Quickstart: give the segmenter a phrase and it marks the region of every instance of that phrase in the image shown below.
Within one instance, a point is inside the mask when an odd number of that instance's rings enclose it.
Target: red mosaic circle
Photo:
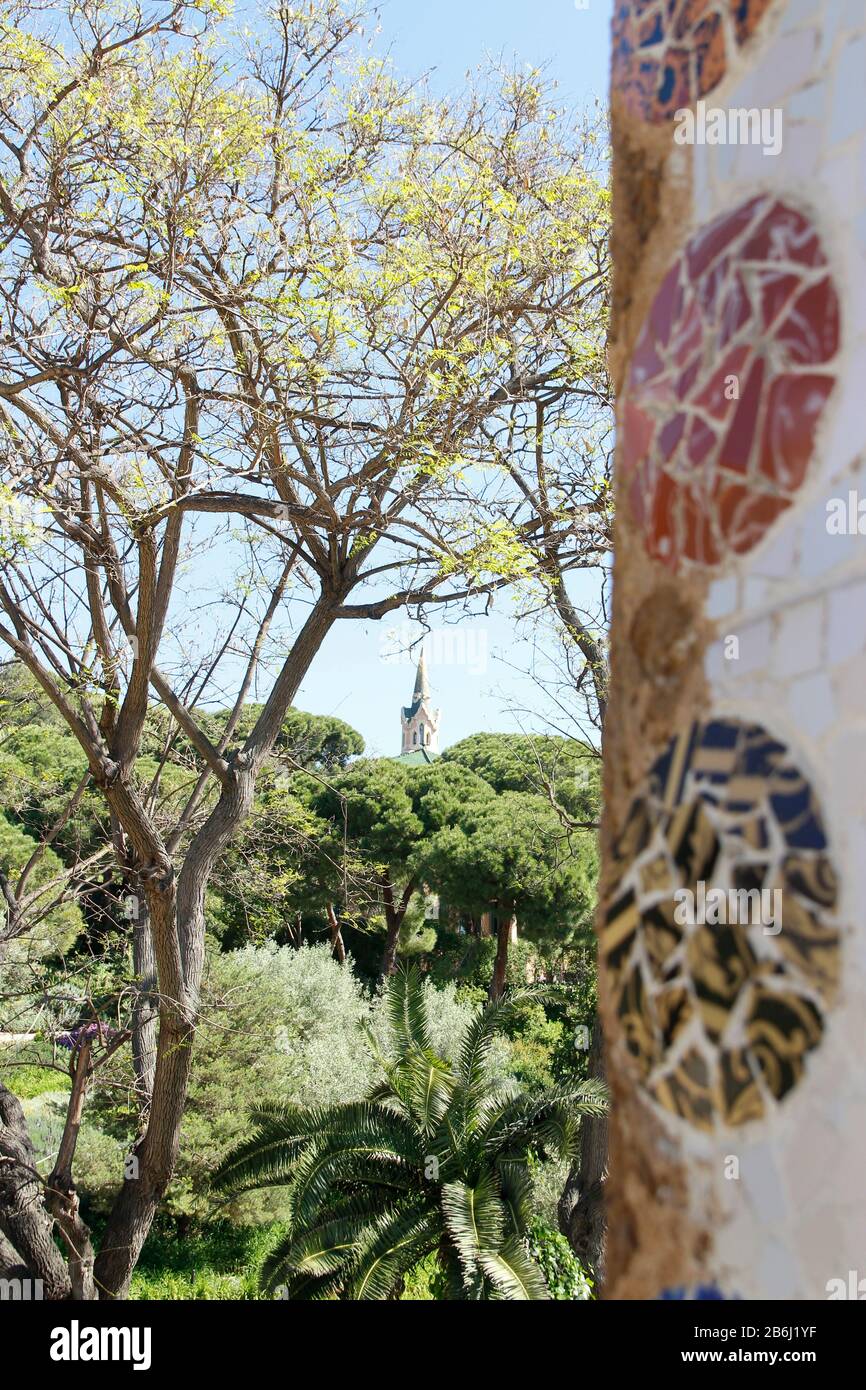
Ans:
[[[612,88],[622,96],[632,114],[651,122],[665,122],[678,110],[690,106],[717,86],[727,71],[728,55],[750,37],[772,0],[617,0],[613,21]]]
[[[821,414],[836,381],[831,365],[839,346],[839,302],[818,236],[804,215],[768,196],[761,195],[698,231],[665,277],[636,343],[627,379],[617,465],[625,477],[629,502],[649,553],[674,571],[685,561],[709,567],[752,549],[791,502],[805,479]]]

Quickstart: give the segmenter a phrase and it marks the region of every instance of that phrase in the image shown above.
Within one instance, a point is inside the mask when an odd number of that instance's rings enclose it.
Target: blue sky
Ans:
[[[444,94],[459,90],[467,72],[490,57],[548,68],[565,102],[582,107],[607,94],[611,0],[590,0],[586,8],[572,0],[382,0],[380,46],[406,76],[429,72],[434,89]],[[565,732],[568,720],[544,695],[537,678],[555,683],[554,667],[536,660],[536,679],[524,674],[532,664],[530,630],[515,624],[511,602],[502,597],[488,619],[471,619],[458,626],[446,626],[438,617],[426,651],[435,704],[442,709],[441,740],[443,747],[481,730],[511,731],[535,727]],[[405,615],[397,614],[390,623],[343,622],[329,635],[295,701],[299,707],[344,718],[362,733],[371,753],[386,755],[399,753],[399,706],[410,701],[417,651],[398,660],[397,653],[415,635]],[[588,597],[592,588],[585,581],[575,586],[575,597]]]
[[[595,96],[606,99],[608,82],[609,30],[613,0],[580,0],[580,6],[573,0],[381,0],[382,40],[391,49],[396,65],[406,72],[433,71],[437,87],[446,93],[458,89],[466,72],[490,55],[537,66],[547,65],[559,83],[564,98],[582,105]]]

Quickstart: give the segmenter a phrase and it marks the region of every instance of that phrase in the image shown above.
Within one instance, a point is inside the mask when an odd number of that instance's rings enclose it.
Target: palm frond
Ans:
[[[423,1051],[414,1047],[407,1050],[398,1066],[400,1091],[416,1124],[423,1135],[431,1134],[446,1112],[455,1088],[455,1078],[449,1065],[431,1051]]]
[[[501,1189],[501,1201],[506,1214],[507,1223],[510,1227],[513,1234],[522,1235],[531,1219],[532,1209],[532,1181],[527,1163],[522,1161],[508,1160],[500,1160],[497,1166]]]
[[[497,1251],[482,1251],[479,1257],[479,1264],[501,1298],[511,1301],[524,1300],[550,1300],[550,1294],[540,1268],[532,1258],[519,1238],[511,1236]]]
[[[262,1272],[267,1271],[267,1283],[270,1288],[278,1281],[288,1282],[301,1277],[321,1277],[334,1274],[352,1263],[362,1242],[362,1238],[370,1223],[370,1215],[333,1217],[329,1213],[329,1219],[313,1226],[308,1226],[296,1234],[289,1233],[268,1256]]]
[[[296,1237],[290,1232],[283,1236],[266,1257],[259,1274],[259,1286],[262,1292],[272,1294],[278,1292],[291,1301],[317,1301],[338,1296],[345,1279],[344,1271],[340,1268],[326,1274],[316,1274],[308,1271],[294,1272],[287,1263],[286,1256]]]
[[[415,963],[402,967],[389,979],[386,995],[387,1014],[394,1041],[399,1053],[413,1047],[427,1052],[431,1047],[422,976]]]
[[[396,1116],[383,1113],[372,1105],[352,1108],[361,1112],[350,1123],[334,1125],[312,1141],[296,1159],[292,1177],[291,1196],[293,1219],[299,1224],[315,1219],[322,1204],[328,1202],[330,1189],[335,1186],[341,1193],[367,1184],[398,1195],[421,1189],[424,1159],[415,1133]]]
[[[259,1108],[252,1116],[255,1127],[250,1137],[233,1148],[223,1159],[209,1179],[211,1188],[228,1193],[238,1193],[250,1188],[285,1184],[289,1181],[292,1166],[304,1146],[327,1122],[329,1108],[305,1108],[292,1105]]]
[[[394,1297],[407,1273],[425,1256],[436,1250],[451,1297],[467,1300],[548,1298],[544,1276],[522,1240],[531,1215],[531,1187],[526,1158],[530,1150],[571,1155],[576,1147],[579,1116],[606,1114],[608,1097],[603,1082],[587,1081],[553,1087],[539,1097],[522,1094],[514,1080],[492,1082],[488,1073],[494,1032],[522,1005],[555,992],[545,987],[527,987],[480,1011],[468,1026],[453,1067],[430,1048],[423,984],[416,965],[390,979],[386,997],[392,1037],[390,1056],[379,1055],[386,1076],[365,1101],[327,1107],[261,1105],[253,1112],[254,1134],[224,1159],[212,1183],[228,1193],[276,1183],[288,1185],[292,1226],[268,1255],[261,1272],[262,1287],[299,1300],[339,1299],[380,1300]]]
[[[463,1034],[458,1051],[456,1070],[459,1078],[469,1088],[474,1090],[485,1085],[490,1053],[497,1031],[510,1021],[519,1009],[529,1003],[539,1002],[563,992],[552,985],[530,985],[509,992],[498,1001],[480,1007]]]
[[[411,1119],[411,1112],[408,1104],[395,1090],[390,1077],[391,1068],[388,1067],[389,1076],[370,1091],[367,1099],[387,1111],[404,1119]]]
[[[349,1297],[358,1301],[385,1300],[391,1297],[398,1282],[423,1258],[437,1248],[442,1236],[442,1221],[440,1213],[421,1198],[384,1215],[367,1233],[368,1239],[358,1254],[356,1271],[348,1290]]]
[[[474,1186],[461,1182],[446,1183],[442,1190],[442,1205],[447,1231],[459,1254],[464,1271],[464,1277],[473,1275],[483,1252],[497,1249],[502,1242],[504,1234],[504,1214],[500,1198],[500,1187],[497,1175],[490,1169],[486,1169]]]
[[[485,1149],[491,1154],[507,1155],[510,1151],[533,1141],[539,1141],[567,1158],[576,1133],[574,1122],[582,1115],[599,1116],[607,1113],[607,1092],[603,1082],[594,1079],[551,1087],[539,1097],[519,1096],[514,1100],[492,1111],[486,1118],[483,1138]]]

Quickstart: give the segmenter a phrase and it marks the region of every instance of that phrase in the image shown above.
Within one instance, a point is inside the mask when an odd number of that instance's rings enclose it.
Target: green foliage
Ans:
[[[237,1227],[226,1221],[215,1221],[205,1229],[185,1232],[182,1238],[165,1222],[150,1234],[133,1278],[129,1297],[134,1300],[252,1300],[258,1298],[257,1268],[268,1245],[273,1239],[273,1227]]]
[[[462,1041],[478,1010],[486,1002],[486,990],[480,989],[474,998],[453,980],[438,986],[428,978],[423,983],[423,999],[427,1030],[432,1051],[454,1065],[458,1060]],[[504,1030],[508,1021],[506,1016],[490,1041],[487,1064],[491,1079],[496,1082],[505,1080],[513,1074],[511,1048]],[[382,1049],[387,1051],[389,1045],[387,1035],[383,1034],[381,1040]]]
[[[259,778],[252,812],[217,866],[209,892],[209,916],[211,927],[225,949],[274,938],[282,942],[301,913],[307,928],[316,933],[327,931],[325,913],[330,902],[338,895],[345,864],[340,846],[328,839],[332,828],[317,815],[311,805],[314,794],[365,748],[361,734],[339,719],[289,709],[272,755]],[[251,729],[262,706],[250,704],[240,717],[232,742],[236,747]],[[220,741],[228,713],[204,713],[201,720],[212,741]]]
[[[381,995],[368,992],[351,969],[336,964],[326,946],[306,946],[296,950],[270,942],[230,952],[209,951],[203,988],[200,1025],[193,1053],[189,1096],[182,1125],[180,1156],[164,1208],[169,1215],[204,1220],[215,1212],[208,1188],[209,1176],[230,1147],[249,1133],[249,1113],[261,1097],[300,1104],[335,1104],[361,1099],[375,1082],[379,1070],[368,1039],[371,1031],[383,1052],[389,1047]],[[134,1133],[128,1050],[121,1051],[98,1076],[98,1084],[87,1106],[88,1122],[103,1129],[111,1138],[110,1162],[80,1167],[80,1184],[91,1206],[100,1207],[117,1179],[122,1156]],[[458,998],[454,983],[438,989],[428,982],[424,985],[427,1014],[435,1047],[447,1056],[455,1055],[473,1008]],[[248,1194],[228,1205],[228,1215],[245,1224],[282,1215],[287,1207],[283,1193]],[[491,1059],[496,1075],[506,1077],[511,1066],[509,1041],[498,1037]],[[66,1083],[59,1073],[46,1072],[55,1091]]]
[[[450,1299],[535,1299],[549,1297],[540,1265],[528,1254],[525,1238],[531,1215],[530,1155],[574,1155],[579,1114],[603,1114],[607,1105],[603,1085],[589,1081],[531,1096],[491,1076],[490,1058],[497,1028],[534,993],[528,990],[476,1012],[461,1038],[454,1062],[433,1051],[427,999],[417,968],[409,967],[390,979],[384,998],[390,1033],[388,1051],[379,1053],[382,1079],[363,1102],[309,1107],[271,1103],[254,1110],[255,1133],[226,1157],[214,1176],[215,1187],[229,1196],[252,1189],[286,1188],[289,1199],[289,1228],[269,1253],[261,1273],[265,1290],[283,1289],[293,1299],[383,1300],[400,1296],[406,1277],[435,1252]]]
[[[487,781],[497,792],[518,791],[550,795],[574,820],[597,820],[600,808],[600,758],[595,750],[574,740],[555,735],[477,733],[453,745],[443,753],[442,759],[469,768]]]
[[[40,688],[17,662],[0,669],[0,806],[7,816],[29,834],[36,836],[56,820],[87,769],[86,758],[77,741],[66,728]],[[62,830],[54,848],[85,846],[92,848],[96,798],[85,798],[74,824]]]
[[[211,929],[226,950],[252,941],[259,944],[271,938],[282,942],[301,911],[308,923],[317,921],[324,927],[324,913],[329,899],[328,886],[335,892],[337,866],[327,848],[327,828],[297,796],[290,786],[264,786],[244,826],[217,866],[208,896],[208,916]]]
[[[288,553],[297,561],[285,596],[292,609],[302,582],[347,597],[356,579],[378,593],[408,583],[444,598],[495,576],[529,584],[549,556],[551,530],[535,516],[539,388],[558,460],[572,457],[581,399],[604,399],[606,192],[590,170],[592,134],[562,120],[537,72],[506,74],[465,103],[435,103],[367,51],[353,52],[354,10],[331,0],[279,8],[240,51],[223,0],[199,0],[128,42],[137,7],[20,5],[0,25],[4,47],[0,94],[7,128],[32,133],[24,185],[12,142],[0,154],[7,283],[3,373],[16,381],[5,429],[17,486],[65,512],[53,532],[54,557],[21,578],[51,666],[75,673],[66,694],[79,711],[86,696],[107,726],[118,696],[95,612],[87,619],[85,574],[105,599],[113,637],[128,624],[114,566],[130,567],[131,601],[144,614],[147,566],[156,546],[161,585],[172,569],[162,529],[175,501],[211,492],[230,498],[245,480],[271,501],[298,477],[305,514],[255,537],[246,581],[264,589]],[[482,902],[471,875],[485,876],[483,906],[508,891],[530,931],[574,931],[584,916],[585,882],[541,824],[538,786],[499,783],[494,796],[526,799],[492,808],[490,784],[457,759],[400,782],[377,771],[363,797],[350,787],[333,811],[313,806],[298,769],[336,780],[364,744],[346,725],[292,712],[264,775],[249,828],[224,855],[208,900],[224,943],[283,932],[293,915],[316,919],[342,886],[341,907],[362,926],[382,908],[383,868],[398,887],[420,891],[430,838],[465,904]],[[347,973],[266,947],[263,955],[211,957],[173,1204],[184,1214],[203,1209],[202,1177],[240,1136],[247,1101],[263,1093],[288,1104],[355,1105],[368,1084],[359,1024],[379,1025],[382,1011]],[[461,1297],[535,1290],[537,1274],[499,1208],[523,1193],[508,1150],[477,1151],[490,1119],[463,1053],[436,1041],[432,1012],[440,996],[429,990],[396,1062],[382,1044],[387,1076],[413,1125],[426,1130],[441,1103],[463,1105],[460,1157],[434,1211],[392,1213],[411,1247],[433,1216],[445,1232]],[[24,690],[0,691],[5,741],[0,749],[1,862],[16,866],[62,808],[85,767],[75,739]],[[88,928],[64,1004],[45,1003],[43,960],[27,1003],[40,1017],[123,984],[127,939],[103,860],[84,885],[86,918],[70,903],[52,907],[44,922],[50,951]],[[202,766],[167,714],[151,713],[132,778],[158,834],[171,827]],[[112,843],[104,805],[90,787],[38,870],[55,872]],[[99,1081],[95,1110],[118,1148],[104,1148],[106,1182],[130,1128],[128,1055],[118,1053]],[[226,687],[221,673],[199,686],[203,654],[192,641],[185,670],[181,590],[172,595],[171,679],[184,701]],[[201,547],[233,534],[187,528],[180,547],[200,614],[211,608]],[[575,564],[574,527],[557,525],[560,505],[599,492],[595,478],[555,477],[550,492],[554,528]],[[527,1146],[557,1147],[548,1129],[569,1103],[565,1092],[525,1121]],[[496,836],[521,815],[547,838],[543,853],[525,856]],[[540,1051],[555,1045],[536,1021],[523,1072],[541,1077]],[[255,630],[240,613],[224,647],[236,663]],[[85,1132],[80,1150],[92,1196],[104,1184]],[[419,1268],[420,1254],[401,1248],[393,1288]],[[227,713],[197,710],[204,728],[220,743]],[[387,1252],[370,1277],[370,1292],[391,1286]],[[113,952],[103,971],[88,964],[103,932]],[[248,707],[228,743],[235,751],[258,711]],[[198,419],[193,430],[180,417],[190,380]],[[402,941],[407,952],[427,944],[410,917]],[[219,792],[212,780],[195,814],[205,817]],[[42,1092],[46,1144],[57,1118]],[[11,540],[26,561],[30,541],[17,529]],[[128,688],[128,657],[120,653],[120,692]],[[368,556],[375,535],[392,552]],[[341,834],[350,801],[349,854]],[[470,1210],[485,1238],[472,1242]],[[217,582],[231,594],[230,564]]]
[[[323,909],[328,903],[338,906],[342,925],[375,934],[378,956],[389,924],[399,933],[398,946],[407,957],[433,948],[435,929],[423,919],[423,894],[430,885],[425,850],[432,836],[464,815],[468,804],[493,797],[492,789],[470,770],[451,764],[411,765],[391,759],[360,760],[329,781],[299,778],[297,791],[322,829],[309,837],[312,848],[305,862],[303,884],[295,899],[298,909]],[[375,975],[377,966],[367,957],[362,963]]]
[[[189,1092],[182,1125],[179,1159],[165,1205],[168,1212],[203,1217],[214,1205],[207,1191],[208,1178],[227,1150],[247,1132],[249,1111],[263,1095],[280,1102],[329,1104],[359,1099],[369,1088],[376,1070],[363,1029],[374,1024],[375,1004],[353,973],[334,962],[327,947],[317,946],[295,950],[271,942],[230,952],[210,951],[203,984],[200,1023],[194,1049]],[[116,1104],[114,1087],[105,1085],[93,1100],[102,1124],[118,1137],[131,1138],[134,1118],[131,1106]],[[244,1222],[281,1214],[284,1204],[278,1195],[267,1199],[249,1197],[231,1207],[232,1214]],[[118,1057],[104,1081],[123,1086],[128,1060]]]
[[[35,1064],[20,1064],[11,1048],[5,1048],[0,1056],[4,1064],[3,1071],[4,1085],[22,1100],[33,1099],[47,1093],[54,1093],[71,1087],[71,1080],[55,1069]]]
[[[529,1253],[541,1269],[551,1298],[558,1300],[573,1300],[586,1301],[594,1299],[593,1282],[571,1249],[565,1237],[538,1217],[529,1224],[525,1238]]]
[[[431,1252],[411,1270],[406,1275],[400,1297],[401,1301],[437,1301],[447,1297],[447,1281],[434,1253]]]
[[[398,953],[402,958],[407,959],[413,956],[426,956],[435,948],[437,937],[436,923],[428,921],[425,916],[425,904],[423,895],[416,895],[410,903],[401,925],[398,943]]]
[[[593,898],[593,868],[571,843],[555,811],[543,797],[527,793],[508,791],[497,796],[465,804],[459,823],[442,828],[424,848],[424,872],[450,903],[478,915],[497,903],[500,914],[515,911],[523,929],[585,929]]]
[[[312,805],[316,813],[330,823],[336,843],[347,840],[365,860],[372,878],[378,870],[386,869],[394,880],[404,882],[416,874],[420,862],[418,857],[423,838],[456,821],[469,801],[485,801],[493,795],[490,787],[467,769],[439,764],[413,766],[389,758],[356,762],[343,776],[312,791]]]
[[[84,924],[80,909],[74,901],[62,901],[66,894],[66,883],[61,861],[51,848],[46,848],[29,878],[27,892],[36,899],[31,910],[36,916],[34,924],[24,937],[9,942],[5,952],[7,959],[29,959],[35,956],[60,953],[68,950],[83,930]],[[0,812],[0,871],[13,882],[25,867],[38,847],[38,842]],[[6,912],[5,904],[0,902],[0,921]]]
[[[271,777],[284,773],[292,774],[304,770],[327,775],[345,767],[349,760],[364,753],[364,740],[360,733],[343,721],[333,716],[315,715],[292,707],[287,712],[276,740],[270,766]],[[261,704],[248,703],[236,722],[235,730],[229,745],[229,751],[240,747],[253,728],[262,710]],[[228,711],[197,711],[196,715],[199,723],[213,743],[220,744],[229,715]],[[266,774],[264,781],[267,787],[269,779]]]
[[[527,1090],[542,1089],[552,1086],[555,1081],[552,1064],[552,1059],[556,1048],[560,1045],[564,1029],[562,1022],[550,1017],[541,1003],[526,1006],[521,1012],[520,1027],[515,1027],[512,1037],[511,1060],[514,1075]]]

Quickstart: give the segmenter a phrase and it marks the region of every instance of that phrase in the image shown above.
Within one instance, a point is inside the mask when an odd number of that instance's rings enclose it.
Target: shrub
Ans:
[[[571,1249],[565,1237],[537,1216],[530,1224],[525,1239],[529,1254],[541,1269],[548,1289],[552,1298],[558,1300],[588,1301],[594,1298],[593,1282]]]
[[[167,1196],[166,1211],[183,1218],[202,1218],[213,1209],[213,1197],[206,1195],[207,1179],[226,1151],[245,1135],[249,1111],[261,1098],[304,1105],[330,1105],[359,1099],[367,1093],[379,1072],[368,1034],[372,1033],[379,1048],[388,1046],[381,994],[369,992],[348,967],[337,964],[326,945],[303,946],[300,950],[268,943],[225,953],[210,952],[203,986],[201,1020],[194,1047],[189,1096],[182,1127],[178,1165]],[[435,1046],[449,1056],[454,1055],[459,1037],[471,1015],[471,1005],[459,999],[453,983],[438,991],[431,983],[425,989]],[[131,1104],[117,1102],[113,1085],[96,1093],[90,1112],[114,1136],[115,1174],[120,1170],[123,1144],[132,1143],[135,1116]],[[286,1207],[283,1193],[247,1196],[229,1205],[226,1214],[245,1223],[280,1217]],[[104,1165],[93,1173],[85,1163],[76,1164],[82,1189],[93,1203],[105,1193]],[[104,1081],[129,1085],[127,1048],[104,1076]],[[493,1052],[493,1070],[501,1077],[509,1070],[509,1044],[499,1039]]]
[[[262,1289],[284,1288],[292,1299],[346,1298],[352,1300],[399,1299],[425,1259],[434,1253],[442,1270],[444,1296],[451,1299],[536,1299],[550,1297],[541,1265],[532,1257],[526,1239],[532,1217],[529,1159],[550,1154],[565,1159],[574,1157],[578,1116],[606,1112],[606,1092],[601,1082],[585,1081],[531,1096],[520,1092],[512,1080],[496,1084],[487,1069],[496,1030],[514,1009],[536,995],[527,990],[475,1012],[464,1031],[453,1063],[433,1051],[427,1005],[431,997],[414,965],[389,979],[385,999],[390,1044],[379,1082],[362,1102],[309,1108],[264,1101],[254,1108],[254,1134],[226,1157],[214,1177],[216,1188],[230,1194],[288,1186],[290,1224],[261,1267]],[[565,1288],[570,1270],[554,1270]]]
[[[180,1153],[164,1209],[176,1216],[200,1219],[213,1210],[213,1198],[205,1195],[207,1178],[225,1152],[246,1132],[248,1110],[261,1096],[305,1104],[338,1102],[363,1096],[373,1076],[374,1063],[363,1028],[372,1023],[376,1003],[350,970],[334,961],[326,945],[294,949],[269,943],[226,953],[210,950],[202,990],[200,1022],[194,1046],[189,1093],[182,1126]],[[121,1050],[100,1075],[100,1090],[95,1091],[89,1113],[122,1144],[130,1144],[135,1130],[128,1048]],[[246,1199],[222,1213],[246,1222],[279,1217],[283,1204],[279,1193],[267,1199]],[[89,1191],[89,1175],[78,1165],[82,1188]]]
[[[202,995],[202,1020],[195,1044],[189,1097],[182,1127],[180,1161],[168,1196],[172,1208],[199,1215],[209,1201],[202,1196],[206,1178],[229,1147],[246,1132],[248,1108],[261,1096],[302,1104],[328,1104],[360,1098],[369,1088],[375,1065],[363,1028],[373,1022],[374,1002],[350,970],[333,961],[328,945],[304,946],[299,950],[268,943],[210,957]],[[279,1193],[270,1200],[246,1199],[234,1212],[245,1220],[280,1214],[284,1203]]]

